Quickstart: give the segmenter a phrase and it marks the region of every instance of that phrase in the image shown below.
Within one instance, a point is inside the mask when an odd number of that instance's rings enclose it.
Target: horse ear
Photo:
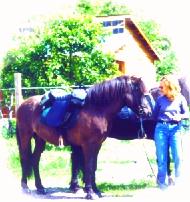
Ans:
[[[139,79],[139,82],[141,86],[142,91],[145,93],[149,92],[148,88],[149,90],[147,83],[147,81],[142,77],[137,78]]]
[[[134,75],[133,76],[132,74],[131,79],[141,81],[143,81],[142,77]]]
[[[135,75],[132,75],[131,77],[131,81],[132,80],[136,81],[140,79],[140,78]]]

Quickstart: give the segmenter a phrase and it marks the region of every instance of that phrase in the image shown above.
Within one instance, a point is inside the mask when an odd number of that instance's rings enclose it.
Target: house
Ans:
[[[160,59],[158,55],[151,45],[150,43],[141,30],[135,22],[130,16],[118,15],[120,16],[105,16],[97,17],[97,21],[102,23],[105,29],[109,30],[112,33],[111,36],[108,36],[102,46],[103,51],[111,53],[115,55],[116,61],[118,65],[119,70],[124,74],[134,75],[142,77],[148,82],[148,86],[154,86],[156,82],[156,67],[154,66],[154,62]]]

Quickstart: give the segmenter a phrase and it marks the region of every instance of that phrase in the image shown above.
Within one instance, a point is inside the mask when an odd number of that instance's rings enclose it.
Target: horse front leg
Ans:
[[[80,147],[75,146],[71,146],[71,175],[70,190],[75,193],[80,189],[80,187],[78,183],[78,175],[80,171],[82,171],[83,177],[83,183],[84,181],[85,176],[84,163],[84,156],[82,150],[82,148]],[[95,182],[95,171],[94,174],[92,177],[92,186],[93,192],[97,194],[100,197],[102,197],[101,193],[97,187],[96,183]],[[97,166],[93,169],[96,171],[97,170]],[[97,165],[97,160],[96,159],[95,165]]]
[[[78,146],[73,146],[72,144],[71,149],[71,177],[70,188],[69,188],[72,192],[76,193],[80,188],[78,181],[78,177],[80,170],[84,173],[83,170],[84,172],[84,156],[82,150],[82,148]]]
[[[93,143],[95,144],[88,144],[83,147],[83,151],[85,162],[85,177],[85,192],[87,193],[86,198],[87,199],[93,199],[93,198],[92,194],[94,193],[93,190],[93,186],[95,189],[96,185],[95,178],[95,173],[97,165],[97,159],[98,155],[101,145],[102,144],[97,144]],[[99,189],[98,192],[100,193]]]
[[[96,157],[96,161],[94,165],[95,166],[94,171],[94,173],[92,177],[92,188],[95,194],[98,195],[99,198],[103,196],[102,195],[100,191],[97,187],[96,182],[96,177],[97,163],[97,159]]]
[[[37,192],[40,194],[45,194],[45,190],[42,184],[39,170],[39,164],[42,152],[45,150],[45,141],[38,137],[35,137],[35,146],[34,151],[32,157],[32,162],[34,173],[35,181],[35,185],[37,189]]]

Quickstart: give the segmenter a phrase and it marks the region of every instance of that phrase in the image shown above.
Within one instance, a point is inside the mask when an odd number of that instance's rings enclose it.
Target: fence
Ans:
[[[42,95],[47,91],[53,89],[63,89],[63,90],[67,89],[67,88],[63,86],[47,87],[22,87],[21,82],[21,74],[19,73],[15,73],[14,76],[14,82],[15,88],[4,89],[0,89],[0,118],[13,118],[15,117],[15,113],[18,107],[21,103],[23,98],[25,99],[26,98],[35,95]],[[71,86],[71,89],[81,88],[89,88],[90,86],[91,85],[86,85],[84,86]],[[7,98],[10,98],[5,102],[4,98],[4,93],[5,94]]]

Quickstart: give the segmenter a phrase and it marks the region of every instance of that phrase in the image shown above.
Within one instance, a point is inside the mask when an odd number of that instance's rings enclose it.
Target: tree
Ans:
[[[149,20],[147,21],[143,21],[139,22],[139,26],[140,26],[143,32],[148,39],[151,43],[151,44],[155,49],[161,57],[161,59],[160,61],[156,61],[155,63],[157,75],[157,79],[159,79],[164,75],[171,73],[177,70],[178,70],[177,63],[177,59],[175,53],[172,49],[172,46],[170,41],[168,37],[160,34],[159,26],[158,25],[155,21]]]
[[[104,38],[105,34],[101,25],[96,23],[90,18],[73,18],[67,20],[61,17],[57,17],[47,21],[40,29],[36,28],[32,34],[18,38],[20,42],[18,48],[10,50],[4,58],[4,67],[2,71],[3,83],[3,88],[8,88],[13,87],[13,75],[16,71],[22,73],[22,79],[23,85],[27,87],[36,86],[46,86],[69,85],[80,85],[91,84],[119,74],[113,55],[106,54],[101,51],[101,42]]]
[[[101,16],[118,15],[119,13],[119,15],[123,14],[127,15],[132,13],[132,12],[127,6],[118,4],[117,2],[117,4],[110,0],[93,1],[89,0],[80,0],[78,4],[77,5],[77,10],[80,14],[84,15]]]
[[[145,20],[141,19],[140,21],[139,19],[139,26],[142,30],[144,34],[151,43],[151,44],[158,53],[161,58],[161,60],[155,62],[156,69],[157,75],[157,79],[158,79],[164,75],[176,71],[178,68],[176,63],[177,61],[175,54],[175,53],[172,49],[172,47],[170,41],[167,36],[163,36],[160,32],[158,24],[155,21],[151,20]],[[120,14],[131,15],[132,11],[125,5],[114,4],[111,0],[98,1],[84,0],[80,0],[77,6],[78,10],[79,13],[87,15],[105,16],[108,15],[122,15]]]

